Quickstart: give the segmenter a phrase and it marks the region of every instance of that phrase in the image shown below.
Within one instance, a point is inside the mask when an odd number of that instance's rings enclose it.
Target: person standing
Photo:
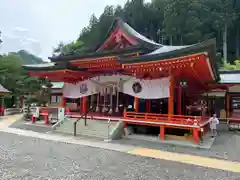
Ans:
[[[217,133],[217,126],[219,123],[219,121],[216,114],[214,113],[212,117],[209,119],[210,123],[210,127],[212,135],[212,137],[215,137]]]

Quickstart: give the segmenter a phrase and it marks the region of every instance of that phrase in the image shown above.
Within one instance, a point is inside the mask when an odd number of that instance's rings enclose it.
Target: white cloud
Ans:
[[[24,40],[35,43],[39,43],[39,40],[32,38],[27,38]]]
[[[20,37],[11,33],[5,33],[4,30],[2,34],[3,40],[5,38],[16,39],[20,38]]]
[[[39,1],[27,0],[23,0],[19,1],[15,0],[1,0],[0,13],[0,18],[2,34],[6,39],[2,46],[1,51],[12,51],[21,48],[32,49],[30,50],[40,55],[45,59],[52,54],[52,47],[56,47],[60,41],[67,42],[76,40],[79,35],[82,28],[88,24],[91,14],[98,16],[102,13],[106,5],[116,5],[118,4],[123,5],[128,0],[56,0],[43,0]]]
[[[19,27],[14,27],[13,30],[14,31],[27,32],[29,30],[27,28]]]

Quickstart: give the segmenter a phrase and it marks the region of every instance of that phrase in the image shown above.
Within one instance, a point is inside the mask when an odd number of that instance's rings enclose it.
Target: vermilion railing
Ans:
[[[49,109],[47,108],[40,108],[39,110],[39,114],[45,116],[49,114]]]
[[[129,112],[125,112],[124,115],[124,119],[142,121],[143,123],[146,122],[161,123],[165,123],[181,125],[199,125],[202,121],[202,117],[200,116],[191,116],[179,115],[175,115],[169,116],[168,114],[164,114],[146,113]]]

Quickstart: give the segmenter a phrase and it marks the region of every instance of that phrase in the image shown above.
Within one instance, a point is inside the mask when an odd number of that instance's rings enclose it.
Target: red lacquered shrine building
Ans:
[[[183,46],[166,46],[155,42],[145,37],[137,32],[121,19],[116,19],[111,26],[105,40],[94,52],[82,55],[50,57],[51,63],[40,65],[27,65],[23,67],[33,76],[37,76],[47,78],[52,81],[56,81],[65,82],[63,90],[62,107],[66,107],[66,102],[74,98],[79,107],[79,114],[86,113],[91,109],[90,116],[101,117],[118,117],[125,121],[126,126],[131,124],[149,126],[155,126],[160,127],[160,138],[164,140],[166,129],[170,128],[191,130],[195,142],[198,143],[201,130],[205,132],[209,116],[214,110],[209,108],[207,100],[200,94],[211,91],[214,87],[212,84],[218,81],[219,77],[215,62],[215,40],[211,40],[193,45]]]

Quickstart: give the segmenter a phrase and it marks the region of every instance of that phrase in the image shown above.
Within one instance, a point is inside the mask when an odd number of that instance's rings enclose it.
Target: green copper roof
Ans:
[[[227,84],[232,83],[240,83],[240,73],[235,73],[237,74],[220,74],[220,83],[224,83],[222,84],[227,83],[225,84],[229,83]]]
[[[52,86],[53,84],[52,89],[59,89],[63,88],[64,84],[64,82],[52,82]]]
[[[240,83],[240,70],[223,70],[221,71],[220,72],[220,83],[225,84],[236,84]]]
[[[52,86],[53,85],[51,89],[62,89],[64,85],[64,82],[52,82]],[[42,87],[45,88],[45,86]]]
[[[9,91],[0,84],[0,92],[3,93],[11,93]]]

